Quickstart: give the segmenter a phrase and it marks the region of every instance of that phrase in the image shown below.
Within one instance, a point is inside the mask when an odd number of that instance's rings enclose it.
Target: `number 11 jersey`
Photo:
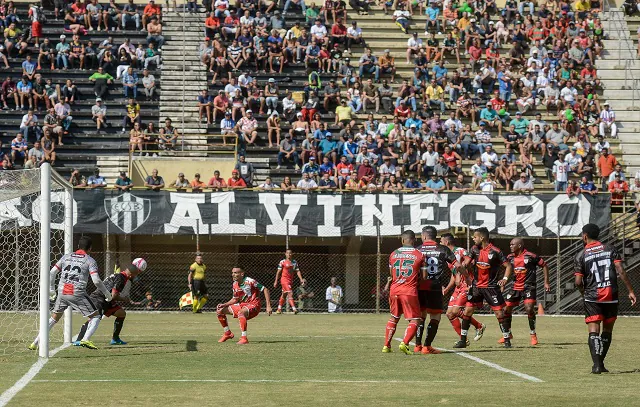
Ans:
[[[410,295],[417,296],[417,292],[420,272],[424,264],[424,257],[420,251],[412,247],[401,247],[393,252],[390,256],[389,261],[389,265],[392,276],[392,281],[390,291],[390,295]]]
[[[615,247],[598,242],[593,242],[586,245],[582,251],[578,253],[575,259],[575,275],[583,275],[584,295],[584,301],[588,302],[605,303],[618,303],[618,291],[617,276],[615,268],[615,263],[623,262]]]

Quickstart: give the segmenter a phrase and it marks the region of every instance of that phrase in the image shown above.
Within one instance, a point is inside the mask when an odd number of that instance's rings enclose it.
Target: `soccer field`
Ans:
[[[111,406],[213,406],[234,404],[265,406],[456,405],[506,406],[543,405],[547,406],[586,405],[593,406],[638,405],[637,386],[640,375],[640,344],[637,340],[637,318],[619,318],[607,362],[611,374],[590,375],[591,363],[587,342],[587,332],[582,317],[538,317],[539,346],[530,348],[527,318],[513,317],[514,349],[502,349],[496,342],[500,335],[494,316],[479,316],[488,326],[484,337],[462,353],[445,352],[439,355],[405,355],[398,351],[396,340],[391,354],[381,354],[385,324],[389,315],[260,315],[248,323],[249,345],[235,345],[239,335],[237,320],[229,320],[236,338],[221,344],[217,343],[222,331],[214,313],[135,313],[128,315],[122,336],[130,344],[118,347],[109,346],[113,319],[104,319],[94,339],[99,351],[70,347],[58,352],[9,404],[17,406],[71,406],[88,405]],[[34,353],[1,358],[0,392],[7,390],[24,374],[37,359]],[[438,348],[451,349],[456,337],[445,316],[434,344]],[[395,337],[400,339],[407,324],[402,321]],[[78,317],[74,322],[76,329],[82,320]]]

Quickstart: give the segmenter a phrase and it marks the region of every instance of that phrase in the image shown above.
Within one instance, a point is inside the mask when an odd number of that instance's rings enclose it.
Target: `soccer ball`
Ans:
[[[147,267],[147,261],[142,258],[137,258],[132,261],[132,264],[136,266],[140,271],[145,271]]]

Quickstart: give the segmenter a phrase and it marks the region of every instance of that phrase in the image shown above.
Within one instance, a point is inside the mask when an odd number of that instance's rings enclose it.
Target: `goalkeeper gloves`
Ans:
[[[112,301],[112,297],[113,298],[111,293],[109,292],[110,293],[106,293],[105,296],[106,301],[108,302]]]
[[[50,288],[50,297],[49,295],[50,301],[55,301],[55,300],[57,296],[57,291],[55,290],[56,289]]]

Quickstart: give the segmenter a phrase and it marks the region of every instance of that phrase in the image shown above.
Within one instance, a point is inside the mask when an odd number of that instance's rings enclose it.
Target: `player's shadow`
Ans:
[[[489,349],[483,349],[471,350],[467,348],[464,349],[460,349],[459,352],[470,353],[468,354],[475,353],[483,353],[504,352],[520,352],[524,349],[520,348],[515,347],[508,349],[503,348]],[[453,351],[449,352],[444,352],[446,353],[450,353],[454,354],[456,352]]]
[[[251,343],[271,344],[290,343],[299,342],[301,341],[295,340],[252,340]]]
[[[583,342],[559,342],[555,343],[551,342],[553,343],[549,343],[549,345],[558,346],[563,346],[578,345],[582,345],[585,343]]]
[[[640,369],[632,369],[634,370],[622,371],[612,371],[609,373],[607,373],[613,375],[626,374],[638,374],[640,373]]]
[[[194,340],[187,340],[186,345],[186,351],[189,352],[198,352],[197,346],[198,342]]]

